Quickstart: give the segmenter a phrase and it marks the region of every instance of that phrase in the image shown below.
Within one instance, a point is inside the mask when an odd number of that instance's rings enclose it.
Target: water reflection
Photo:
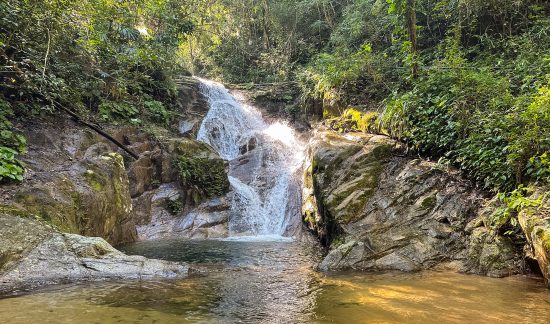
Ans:
[[[268,322],[304,322],[309,319],[315,302],[314,294],[311,293],[318,284],[318,277],[314,269],[321,256],[316,248],[298,243],[285,241],[261,241],[206,240],[196,241],[145,242],[124,247],[127,252],[171,260],[185,261],[207,267],[207,275],[191,279],[190,281],[207,282],[209,286],[194,290],[199,294],[216,296],[203,304],[211,314],[220,319],[225,319]]]
[[[345,318],[351,322],[387,323],[386,322],[428,323],[437,322],[470,323],[548,323],[550,319],[550,294],[541,280],[517,277],[500,279],[450,273],[425,272],[414,274],[391,273],[383,274],[341,274],[327,277],[322,281],[323,288],[317,298],[316,318],[322,322],[332,322],[334,318]],[[327,310],[336,300],[337,306]]]
[[[312,269],[321,256],[316,249],[293,242],[185,241],[160,241],[135,244],[124,248],[127,252],[173,260],[184,260],[206,270],[185,280],[146,282],[100,283],[61,287],[19,297],[0,299],[0,311],[3,323],[197,323],[427,323],[440,322],[463,323],[548,323],[550,318],[550,293],[540,280],[521,278],[496,279],[448,273],[426,272],[413,274],[393,273],[378,274],[358,273],[320,274]]]

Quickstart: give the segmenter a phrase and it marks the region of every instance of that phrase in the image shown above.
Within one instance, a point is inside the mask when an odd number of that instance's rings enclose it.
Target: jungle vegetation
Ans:
[[[353,129],[387,134],[402,141],[419,154],[459,168],[486,190],[512,194],[504,197],[524,197],[526,184],[548,185],[550,181],[550,2],[542,0],[138,0],[4,0],[0,4],[0,181],[23,181],[24,166],[17,158],[26,151],[25,139],[17,130],[17,124],[36,116],[51,115],[62,117],[65,108],[100,123],[169,123],[176,100],[175,78],[186,72],[236,84],[291,84],[298,94],[285,107],[288,113],[316,114],[321,118],[337,120],[330,124],[342,131]]]

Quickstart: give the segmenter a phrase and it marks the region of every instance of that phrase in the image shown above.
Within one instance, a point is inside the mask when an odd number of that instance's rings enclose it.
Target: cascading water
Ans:
[[[231,212],[229,223],[230,236],[241,236],[292,235],[300,221],[300,170],[304,156],[302,143],[297,140],[292,129],[288,126],[279,122],[271,124],[266,123],[257,109],[238,101],[222,84],[200,79],[202,92],[208,99],[210,108],[200,127],[197,139],[210,145],[225,159],[230,162],[229,179],[232,187]]]

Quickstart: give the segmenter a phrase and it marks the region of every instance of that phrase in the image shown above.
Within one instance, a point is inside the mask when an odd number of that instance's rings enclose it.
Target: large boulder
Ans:
[[[198,238],[227,236],[227,225],[229,209],[229,205],[226,199],[220,198],[229,191],[229,185],[226,162],[208,145],[188,138],[168,138],[161,141],[162,151],[154,154],[152,158],[145,163],[140,164],[140,168],[153,169],[153,177],[149,182],[155,182],[157,186],[146,186],[146,191],[140,192],[138,196],[133,197],[134,210],[133,214],[137,225],[138,236],[139,240],[179,237]],[[130,169],[130,177],[134,178],[135,173],[133,165]]]
[[[214,193],[222,194],[230,190],[225,163],[208,145],[189,138],[179,137],[165,130],[154,138],[133,127],[120,127],[108,131],[116,140],[130,148],[140,157],[136,160],[125,155],[115,145],[95,133],[68,122],[51,124],[46,122],[28,129],[26,134],[29,139],[29,153],[24,156],[27,170],[25,181],[21,184],[3,186],[0,195],[0,212],[16,215],[31,215],[46,222],[67,233],[101,237],[114,245],[138,240],[136,227],[148,224],[157,216],[164,214],[174,217],[188,212],[206,200]],[[172,186],[178,193],[164,198],[161,193],[165,186]],[[179,159],[185,159],[184,169],[178,166]]]
[[[540,201],[539,205],[526,208],[520,211],[518,218],[520,224],[524,232],[529,245],[531,255],[536,259],[547,284],[550,289],[550,197],[541,190],[537,190],[530,199],[534,201]]]
[[[188,274],[189,267],[185,264],[149,259],[139,256],[129,256],[118,251],[102,239],[62,233],[40,221],[30,218],[0,214],[0,293],[8,293],[18,289],[28,289],[45,285],[87,280],[167,278],[183,277]]]
[[[483,221],[471,223],[466,232],[467,225],[479,216],[484,198],[454,172],[438,168],[435,163],[406,157],[399,143],[384,136],[361,134],[340,135],[333,132],[318,132],[313,136],[308,147],[308,159],[305,172],[302,213],[307,224],[329,248],[329,253],[320,265],[322,270],[392,270],[415,271],[444,265],[460,271],[479,273],[495,276],[503,276],[517,271],[515,248],[511,241],[491,231]]]
[[[44,220],[65,232],[91,236],[100,236],[115,244],[132,241],[136,238],[135,225],[131,218],[132,206],[130,196],[128,176],[125,169],[123,157],[119,153],[114,153],[108,145],[100,142],[93,144],[82,150],[75,150],[72,155],[67,150],[56,150],[54,145],[64,141],[62,136],[50,147],[34,150],[26,157],[28,164],[28,177],[23,185],[15,185],[7,188],[4,196],[0,197],[0,212],[33,216]],[[39,152],[48,151],[43,156],[38,156]],[[85,137],[87,133],[75,132]],[[74,139],[77,134],[71,134]]]

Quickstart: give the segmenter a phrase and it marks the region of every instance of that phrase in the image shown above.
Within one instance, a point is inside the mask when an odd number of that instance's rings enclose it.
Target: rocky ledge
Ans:
[[[527,248],[527,256],[537,261],[541,271],[549,288],[550,288],[550,198],[548,194],[544,194],[544,190],[538,188],[529,199],[540,202],[537,206],[532,206],[521,211],[518,216],[519,222],[524,232],[529,245]]]
[[[86,237],[74,234],[61,233],[51,227],[35,219],[0,214],[0,294],[14,293],[18,290],[53,284],[86,281],[124,279],[178,278],[187,276],[189,268],[186,264],[149,259],[139,256],[129,256],[115,249],[102,238]]]
[[[308,148],[308,159],[305,172],[302,211],[305,221],[330,250],[320,266],[321,270],[370,270],[379,271],[390,270],[413,271],[431,268],[443,267],[457,271],[500,277],[520,272],[524,247],[515,245],[511,239],[496,232],[490,227],[490,219],[495,207],[454,171],[441,168],[435,163],[423,160],[406,157],[400,144],[384,136],[356,133],[344,135],[326,131],[319,131],[311,139]]]

